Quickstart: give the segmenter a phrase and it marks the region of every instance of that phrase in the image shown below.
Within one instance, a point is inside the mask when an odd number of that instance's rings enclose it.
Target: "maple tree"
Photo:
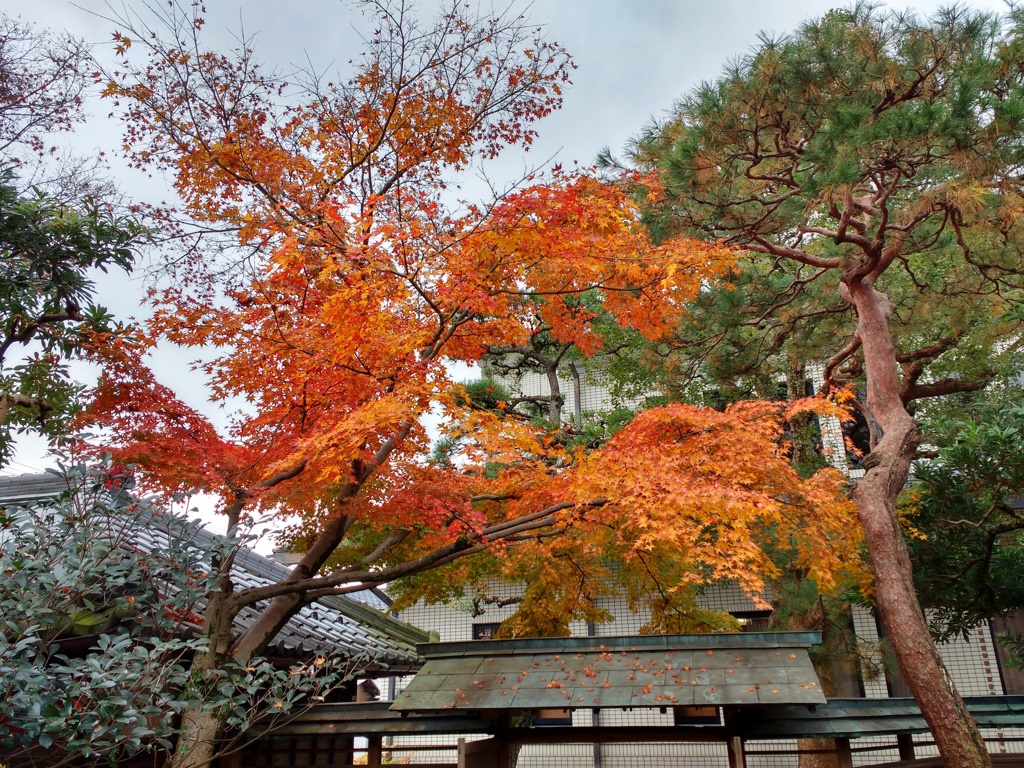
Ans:
[[[87,119],[83,107],[92,83],[92,58],[88,45],[71,35],[42,30],[0,12],[0,75],[4,84],[0,97],[0,150],[15,175],[19,194],[38,187],[59,206],[75,206],[90,197],[112,200],[117,197],[115,188],[103,176],[104,165],[102,155],[87,158],[68,150],[61,142],[61,135],[71,133]]]
[[[769,348],[792,328],[800,334],[794,347],[817,348],[831,331],[843,341],[823,356],[826,387],[863,373],[867,395],[857,405],[870,429],[870,445],[855,492],[874,570],[877,603],[898,660],[948,765],[988,765],[985,747],[941,663],[914,592],[910,562],[895,507],[919,442],[919,430],[907,407],[923,398],[975,391],[993,379],[1001,352],[1019,352],[1021,275],[1019,155],[1022,107],[1021,16],[1015,9],[1004,18],[954,7],[924,21],[908,14],[886,13],[865,4],[806,23],[790,38],[767,40],[713,83],[703,85],[679,103],[673,116],[641,137],[635,147],[637,161],[661,172],[664,195],[649,206],[648,222],[664,236],[674,233],[718,237],[747,250],[750,267],[736,283],[761,306],[721,334],[736,340],[764,331]]]
[[[678,325],[686,301],[735,260],[731,250],[690,240],[653,244],[626,189],[582,173],[554,173],[480,203],[457,202],[446,186],[452,176],[510,146],[530,144],[534,122],[558,106],[571,63],[560,47],[539,37],[516,14],[478,17],[456,2],[427,25],[400,3],[364,2],[375,29],[350,78],[337,83],[310,76],[293,88],[262,72],[247,41],[231,54],[208,52],[201,42],[202,20],[172,4],[157,31],[139,21],[116,36],[121,58],[106,93],[127,118],[126,152],[137,166],[171,175],[181,208],[152,212],[185,248],[169,252],[151,297],[155,312],[144,333],[114,340],[97,351],[106,367],[86,422],[107,428],[116,458],[144,468],[149,485],[171,492],[202,488],[219,496],[229,529],[259,512],[298,516],[304,552],[286,582],[241,590],[231,582],[232,556],[219,563],[202,621],[210,650],[196,655],[191,672],[200,681],[229,659],[242,663],[260,652],[298,609],[326,595],[356,591],[491,554],[508,569],[537,569],[537,584],[554,584],[551,552],[580,553],[595,568],[616,549],[634,568],[636,592],[666,594],[659,621],[666,628],[683,626],[673,611],[672,590],[729,577],[756,591],[772,567],[763,547],[779,536],[826,585],[838,570],[856,568],[859,537],[841,475],[829,470],[804,481],[787,465],[779,405],[741,405],[722,413],[677,406],[643,414],[598,453],[574,450],[497,401],[481,408],[449,378],[449,361],[477,362],[486,352],[529,344],[540,328],[554,343],[592,352],[604,343],[599,316],[655,339]],[[226,430],[184,403],[145,366],[146,352],[163,343],[205,350],[204,373],[214,402],[240,405]],[[172,766],[207,765],[224,724],[222,712],[186,710]],[[440,412],[445,436],[457,446],[450,462],[426,462],[431,442],[421,419]],[[259,604],[260,617],[236,635],[232,622],[239,611]],[[640,584],[650,556],[665,564],[664,579]],[[792,406],[837,411],[837,406],[817,401]]]

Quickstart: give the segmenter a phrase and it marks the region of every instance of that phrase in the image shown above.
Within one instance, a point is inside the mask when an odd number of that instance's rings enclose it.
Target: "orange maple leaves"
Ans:
[[[587,355],[600,349],[603,341],[592,329],[597,305],[624,326],[631,326],[653,340],[670,332],[683,316],[685,303],[700,290],[700,281],[723,274],[734,262],[735,255],[729,248],[683,239],[656,246],[639,222],[639,211],[622,189],[585,175],[557,175],[552,183],[533,186],[509,197],[494,209],[487,231],[467,244],[463,256],[475,262],[452,274],[475,275],[467,286],[491,300],[486,312],[492,320],[490,345],[524,342],[533,316],[538,316],[557,342],[574,343]],[[589,293],[595,300],[591,306],[580,303],[580,296]]]
[[[836,469],[822,470],[809,479],[801,479],[788,460],[782,435],[787,409],[780,403],[740,402],[722,412],[680,404],[644,411],[605,448],[584,460],[572,483],[580,498],[605,497],[610,503],[598,513],[618,533],[623,550],[652,551],[705,566],[688,576],[698,584],[708,579],[733,581],[753,596],[762,592],[766,578],[778,572],[769,554],[774,548],[792,552],[795,567],[817,580],[823,589],[831,588],[839,574],[861,577],[859,547],[863,536],[856,522],[856,508],[846,491],[846,477]],[[808,400],[794,404],[795,409],[835,412],[835,407],[824,401]]]
[[[293,101],[257,68],[247,48],[234,57],[202,51],[190,25],[175,42],[146,39],[150,58],[136,66],[126,48],[123,72],[107,91],[123,102],[129,124],[126,148],[134,162],[171,172],[187,220],[220,249],[194,248],[169,265],[171,281],[151,296],[156,311],[138,350],[115,359],[94,401],[91,419],[116,431],[118,459],[142,463],[165,489],[202,486],[226,499],[302,515],[312,537],[320,519],[343,512],[386,541],[390,531],[404,558],[460,538],[513,545],[561,534],[596,559],[608,545],[634,552],[662,547],[755,590],[772,568],[761,540],[771,535],[787,540],[824,584],[849,550],[842,483],[830,473],[801,483],[777,445],[782,415],[774,405],[737,406],[722,414],[677,406],[644,414],[604,450],[583,458],[546,441],[540,430],[508,414],[481,412],[452,394],[451,361],[477,362],[486,350],[522,343],[543,326],[559,342],[592,354],[604,344],[594,319],[603,314],[656,340],[674,329],[704,281],[723,275],[735,258],[730,249],[682,239],[652,243],[626,190],[585,173],[555,175],[482,205],[451,208],[444,175],[532,137],[532,123],[558,105],[569,62],[558,46],[538,41],[510,19],[465,19],[454,9],[434,31],[415,38],[400,33],[401,17],[386,21],[354,75],[341,85],[312,82]],[[146,346],[168,343],[201,349],[212,400],[237,407],[229,428],[219,430],[157,382],[144,364]],[[430,443],[422,422],[431,411],[472,441],[463,465],[442,467],[423,462]],[[164,211],[168,227],[181,224]]]

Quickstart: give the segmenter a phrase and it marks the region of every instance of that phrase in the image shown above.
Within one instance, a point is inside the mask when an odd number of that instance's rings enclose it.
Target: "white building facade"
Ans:
[[[523,746],[518,756],[518,768],[666,768],[728,765],[725,744],[666,744],[640,743],[599,745],[584,743],[559,746]],[[942,644],[938,647],[953,680],[962,696],[993,696],[1024,693],[1024,673],[1008,665],[1008,657],[998,644],[996,635],[1006,630],[981,623],[966,636]],[[496,603],[440,605],[418,604],[400,613],[401,620],[438,634],[441,642],[486,639],[515,611],[516,586],[495,584]],[[876,699],[910,696],[897,672],[886,671],[881,655],[883,633],[874,614],[865,606],[852,606],[852,627],[864,660],[844,686],[843,696]],[[636,407],[642,398],[616,402],[609,387],[600,382],[600,375],[566,366],[559,376],[563,423],[572,423],[582,413],[599,413],[619,406]],[[589,625],[579,622],[569,625],[573,637],[637,635],[650,616],[630,610],[624,598],[600,598],[597,606],[615,617],[613,622]],[[700,598],[701,608],[730,612],[753,629],[763,629],[769,615],[737,588],[722,585]],[[572,716],[573,726],[614,725],[673,725],[672,708],[664,710],[576,710]],[[895,736],[856,740],[852,764],[859,767],[900,760]],[[752,768],[797,768],[799,756],[776,752],[797,749],[796,741],[759,744],[757,750],[776,754],[746,753],[746,765]],[[445,737],[421,738],[396,741],[395,759],[414,765],[455,759],[454,752],[415,752],[415,744],[446,744]],[[821,422],[823,448],[834,464],[856,478],[862,471],[848,466],[840,424],[833,418]],[[1008,728],[983,732],[991,752],[1024,752],[1024,730]],[[528,396],[551,395],[546,376],[529,373],[500,379],[511,391]],[[927,733],[914,737],[917,758],[937,755]],[[807,372],[816,391],[821,385],[821,367],[808,366]],[[404,680],[396,680],[390,694],[400,696]]]

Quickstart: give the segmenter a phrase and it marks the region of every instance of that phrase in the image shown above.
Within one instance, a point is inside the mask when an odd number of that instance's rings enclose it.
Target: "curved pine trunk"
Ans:
[[[919,440],[919,429],[900,398],[896,353],[888,323],[894,308],[886,295],[878,291],[863,277],[844,283],[845,296],[857,309],[858,333],[862,342],[868,389],[867,408],[883,434],[864,461],[866,475],[856,484],[855,493],[875,576],[876,597],[880,615],[888,631],[897,662],[923,714],[946,766],[953,768],[980,768],[991,766],[991,760],[981,736],[964,703],[954,687],[935,646],[914,589],[911,562],[896,512],[896,500],[908,477],[911,462]]]

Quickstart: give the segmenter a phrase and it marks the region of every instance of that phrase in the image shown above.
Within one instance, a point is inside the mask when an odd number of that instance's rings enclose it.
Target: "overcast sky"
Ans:
[[[562,110],[539,124],[540,138],[528,156],[510,154],[502,165],[510,176],[525,167],[554,162],[590,164],[604,146],[618,153],[652,116],[661,116],[677,98],[701,81],[715,78],[727,62],[755,46],[759,31],[780,35],[842,3],[835,0],[713,0],[536,0],[518,5],[552,39],[568,48],[577,66]],[[211,47],[228,47],[241,29],[254,37],[258,58],[282,69],[310,62],[317,70],[340,70],[360,52],[357,28],[366,28],[353,4],[344,0],[247,0],[207,0],[207,41]],[[46,27],[67,30],[108,53],[115,24],[101,17],[114,15],[107,3],[97,0],[0,0],[0,11]],[[76,149],[84,154],[100,151],[116,154],[120,141],[118,126],[102,119],[105,105],[93,105],[94,122],[76,136]],[[165,380],[194,405],[202,406],[203,393],[195,374],[183,375],[189,355],[166,352],[160,368],[175,380]],[[137,292],[130,283],[112,278],[100,286],[104,301],[122,317],[137,312]],[[165,195],[159,182],[117,169],[119,184],[128,194],[143,200],[159,200]],[[40,469],[46,464],[38,444],[25,443],[10,471],[21,472]],[[998,10],[1005,6],[1000,0],[974,0],[970,6]],[[947,4],[929,0],[911,6],[923,14]],[[130,0],[127,5],[145,14],[144,4]],[[437,0],[420,2],[425,13]]]
[[[538,0],[514,4],[570,51],[578,67],[562,110],[541,124],[541,137],[529,161],[535,162],[557,152],[561,162],[590,162],[604,145],[618,150],[646,121],[670,108],[674,100],[700,81],[715,78],[727,62],[755,46],[759,32],[782,34],[795,28],[800,22],[845,4],[836,0],[711,0]],[[212,45],[229,44],[241,28],[254,37],[260,59],[280,65],[304,65],[308,58],[318,70],[341,68],[360,51],[356,28],[366,28],[354,4],[345,0],[247,0],[207,0],[207,36]],[[106,1],[93,0],[0,0],[0,9],[52,28],[64,28],[101,47],[109,42],[115,25],[101,17],[113,15]],[[950,3],[930,0],[909,5],[891,5],[925,13]],[[974,0],[970,6],[998,10],[1005,6],[1001,0]],[[437,0],[419,2],[425,13]],[[141,10],[144,4],[129,0],[127,6]],[[503,9],[509,0],[502,0],[493,6]]]

